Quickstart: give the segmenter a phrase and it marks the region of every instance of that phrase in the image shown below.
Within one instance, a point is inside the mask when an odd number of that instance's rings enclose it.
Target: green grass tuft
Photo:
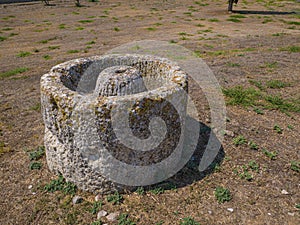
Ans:
[[[131,220],[128,215],[129,214],[123,213],[118,217],[118,225],[136,225],[136,223]]]
[[[242,22],[242,21],[236,18],[230,18],[226,20],[232,22],[233,22],[237,23]]]
[[[93,20],[80,20],[77,22],[82,23],[91,23],[95,21]]]
[[[270,109],[274,109],[279,110],[282,112],[300,112],[300,102],[298,102],[294,100],[294,102],[292,101],[285,100],[281,97],[277,95],[268,95],[264,97],[267,103],[266,108]]]
[[[43,163],[39,162],[33,161],[35,162],[31,162],[29,166],[29,169],[32,170],[40,170],[42,168],[42,164]]]
[[[295,53],[300,52],[300,46],[287,46],[289,47],[280,48],[281,51],[287,51],[293,53]]]
[[[77,189],[76,185],[75,185],[70,182],[66,182],[64,178],[60,175],[57,180],[52,180],[50,183],[45,185],[44,188],[47,192],[52,192],[52,193],[57,191],[61,191],[65,194],[75,195],[74,194],[76,193]]]
[[[16,55],[18,56],[16,57],[26,57],[31,55],[33,53],[27,52],[22,51]]]
[[[107,201],[112,203],[113,205],[122,203],[123,201],[123,196],[118,193],[120,192],[115,192],[115,193],[108,196],[107,197]]]
[[[23,73],[29,70],[29,68],[25,67],[19,67],[21,68],[17,68],[6,72],[0,73],[0,79],[1,79],[13,76],[19,74]]]
[[[233,140],[234,145],[238,146],[239,145],[246,144],[247,142],[246,138],[244,136],[240,135],[235,138]]]
[[[79,53],[79,50],[70,50],[66,52],[69,54]]]
[[[275,80],[270,80],[266,82],[266,85],[268,88],[277,89],[291,86],[290,83],[284,82],[285,81]]]
[[[230,201],[231,199],[231,194],[229,190],[225,188],[221,187],[218,187],[216,188],[214,193],[216,198],[218,202],[219,203],[223,203],[227,201]]]
[[[94,201],[92,208],[91,207],[90,211],[92,214],[97,214],[102,207],[103,204],[102,201],[96,201],[95,203]]]
[[[291,164],[290,168],[294,171],[296,172],[300,172],[300,161],[292,161]]]
[[[182,218],[181,222],[180,220],[180,225],[200,225],[200,223],[195,221],[192,217],[184,217],[186,218]]]
[[[223,89],[223,92],[226,97],[227,97],[227,101],[229,105],[236,105],[247,106],[251,106],[255,105],[257,100],[260,98],[261,94],[260,92],[253,88],[245,88],[241,86],[234,86],[236,87],[225,89]]]
[[[29,157],[30,161],[34,160],[38,160],[44,156],[45,154],[45,147],[43,146],[38,146],[36,149],[30,152],[29,153]]]
[[[263,148],[262,151],[269,159],[274,160],[275,160],[277,155],[278,155],[278,153],[274,151],[268,151],[268,150]]]

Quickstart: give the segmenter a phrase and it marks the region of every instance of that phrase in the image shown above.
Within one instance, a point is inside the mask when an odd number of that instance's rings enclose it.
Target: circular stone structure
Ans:
[[[187,75],[179,68],[177,64],[164,58],[144,55],[121,55],[113,54],[72,60],[55,66],[41,78],[41,102],[43,117],[45,125],[45,142],[47,161],[50,170],[63,175],[66,180],[75,183],[80,189],[105,193],[130,189],[134,186],[150,185],[161,181],[175,174],[178,170],[176,166],[179,162],[183,149],[188,86]]]

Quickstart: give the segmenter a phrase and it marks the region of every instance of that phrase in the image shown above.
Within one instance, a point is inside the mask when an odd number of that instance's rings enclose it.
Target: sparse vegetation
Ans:
[[[120,192],[114,192],[116,193],[107,196],[107,201],[112,203],[113,205],[117,204],[121,204],[123,201],[123,196],[118,193]]]
[[[268,149],[263,148],[262,151],[269,159],[274,160],[276,159],[277,153],[278,152],[270,151],[266,150]]]
[[[118,221],[118,225],[136,225],[136,223],[131,220],[128,215],[129,214],[123,213],[119,216]]]
[[[91,207],[90,211],[92,214],[97,214],[102,207],[103,204],[102,201],[96,201],[95,203],[94,201],[92,208]]]
[[[29,157],[30,161],[34,160],[38,160],[44,156],[45,154],[45,147],[43,146],[38,146],[37,148],[32,151],[29,152]]]
[[[240,64],[236,63],[229,62],[228,61],[227,66],[232,67],[240,67]]]
[[[295,53],[300,52],[300,46],[290,46],[286,47],[280,48],[281,51],[287,51],[293,53]]]
[[[85,24],[86,23],[91,23],[95,21],[93,20],[80,20],[77,22]]]
[[[243,137],[245,136],[240,135],[235,138],[233,140],[234,145],[239,146],[237,145],[242,145],[247,143],[247,140]]]
[[[145,29],[148,29],[146,30],[152,31],[156,31],[158,29],[154,27],[149,27]]]
[[[254,141],[249,141],[248,146],[249,144],[250,149],[254,150],[258,150],[259,147],[258,146]]]
[[[249,160],[248,167],[252,170],[258,172],[260,166],[259,165],[255,160],[251,160],[250,162]]]
[[[300,161],[292,161],[291,164],[290,168],[294,171],[296,172],[300,172]]]
[[[29,68],[25,67],[20,67],[15,69],[5,72],[1,73],[0,74],[0,79],[6,78],[19,74],[23,73],[29,70]]]
[[[212,19],[207,20],[210,22],[220,22],[220,20],[216,18],[212,18]]]
[[[75,195],[74,194],[76,193],[77,189],[76,185],[70,182],[66,182],[64,178],[60,175],[56,180],[52,180],[50,183],[45,185],[44,188],[47,192],[52,192],[61,191],[65,194]]]
[[[161,187],[156,187],[156,188],[149,190],[149,192],[156,195],[164,193],[165,190]]]
[[[253,111],[260,115],[263,115],[264,113],[265,112],[261,109],[257,107],[254,107]]]
[[[71,50],[67,51],[68,54],[72,54],[79,53],[79,50]]]
[[[256,101],[260,98],[261,94],[260,92],[253,88],[245,88],[241,86],[234,86],[236,87],[225,89],[223,89],[223,92],[228,99],[228,104],[233,105],[251,106],[256,105]]]
[[[49,55],[43,55],[43,58],[46,60],[50,60],[51,58],[51,56]]]
[[[51,50],[59,49],[61,47],[59,46],[48,46],[48,49]]]
[[[266,86],[269,88],[275,89],[278,88],[282,88],[291,86],[290,83],[284,82],[285,81],[275,80],[270,80],[266,82]]]
[[[33,53],[27,52],[22,51],[16,55],[18,56],[16,57],[26,57],[31,55]]]
[[[1,42],[7,39],[7,37],[1,36],[0,37],[0,42]]]
[[[246,181],[251,181],[253,179],[253,175],[249,172],[247,167],[246,166],[242,166],[242,171],[239,175],[240,178],[243,179],[248,180]]]
[[[85,44],[90,45],[97,43],[94,41],[90,41]]]
[[[65,24],[60,24],[59,27],[59,29],[65,29],[65,27],[66,29]]]
[[[38,170],[42,168],[42,163],[40,162],[32,161],[34,162],[30,162],[29,169],[32,170]]]
[[[136,191],[135,192],[140,195],[144,195],[145,193],[145,191],[143,187],[138,187]]]
[[[273,130],[275,130],[278,134],[282,134],[283,130],[278,124],[275,124],[273,128]]]
[[[238,23],[242,22],[242,21],[236,18],[228,18],[227,21]]]
[[[192,217],[184,217],[186,218],[182,218],[181,222],[180,220],[180,225],[200,225],[200,223],[195,221]]]
[[[277,95],[267,95],[266,97],[265,95],[265,100],[266,100],[268,104],[267,103],[266,108],[273,109],[277,109],[281,111],[282,112],[300,112],[300,106],[299,102],[294,102],[286,100],[285,100],[281,97]]]
[[[104,225],[102,224],[104,223],[99,220],[95,221],[94,221],[90,224],[93,225]]]
[[[222,187],[218,187],[216,188],[214,193],[216,198],[218,202],[219,203],[223,203],[227,201],[230,201],[232,197],[231,198],[231,194],[230,191],[226,188]]]

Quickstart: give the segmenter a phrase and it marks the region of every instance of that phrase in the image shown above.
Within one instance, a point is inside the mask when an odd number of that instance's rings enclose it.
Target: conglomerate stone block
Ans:
[[[127,189],[131,189],[131,186],[110,178],[109,174],[113,174],[127,168],[118,165],[130,165],[134,168],[158,164],[172,154],[176,148],[183,148],[181,139],[184,132],[187,99],[186,94],[188,86],[187,76],[175,63],[163,58],[144,55],[117,55],[112,54],[72,60],[53,67],[49,72],[41,77],[41,101],[43,117],[45,125],[45,142],[47,161],[50,170],[63,175],[65,179],[76,184],[80,189],[105,193]]]

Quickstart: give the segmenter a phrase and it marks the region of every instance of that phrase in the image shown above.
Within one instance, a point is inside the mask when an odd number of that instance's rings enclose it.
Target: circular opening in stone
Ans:
[[[186,112],[186,94],[188,87],[187,76],[177,65],[169,60],[152,56],[136,55],[105,55],[73,60],[57,65],[41,78],[41,89],[42,109],[45,126],[45,143],[48,166],[53,171],[61,174],[69,181],[73,181],[80,189],[92,191],[110,192],[120,188],[128,180],[117,182],[115,178],[107,176],[107,172],[120,174],[124,172],[121,165],[129,165],[132,169],[130,174],[137,173],[137,177],[144,173],[146,167],[152,164],[160,164],[166,174],[171,174],[174,170],[168,171],[169,167],[164,167],[164,161],[175,151],[180,156],[183,142],[178,140],[183,137]],[[163,136],[158,132],[156,136],[150,131],[155,124],[159,129],[164,121],[168,132],[161,142],[147,150],[133,149],[121,142],[118,135],[125,135],[123,139],[127,140],[128,135],[133,134],[138,141],[143,141],[141,146],[152,146],[145,144],[151,134],[153,138],[148,140],[156,140],[156,137]],[[161,118],[153,124],[152,118]],[[130,132],[124,132],[124,125],[130,130]],[[176,165],[178,157],[170,163]],[[136,165],[140,166],[141,171],[136,171]],[[119,122],[116,130],[113,122]],[[127,170],[121,177],[127,177]],[[149,166],[149,174],[154,171]],[[147,177],[139,177],[146,182]],[[156,176],[149,176],[150,180]],[[125,118],[123,122],[118,121]],[[114,121],[113,116],[117,117]]]

